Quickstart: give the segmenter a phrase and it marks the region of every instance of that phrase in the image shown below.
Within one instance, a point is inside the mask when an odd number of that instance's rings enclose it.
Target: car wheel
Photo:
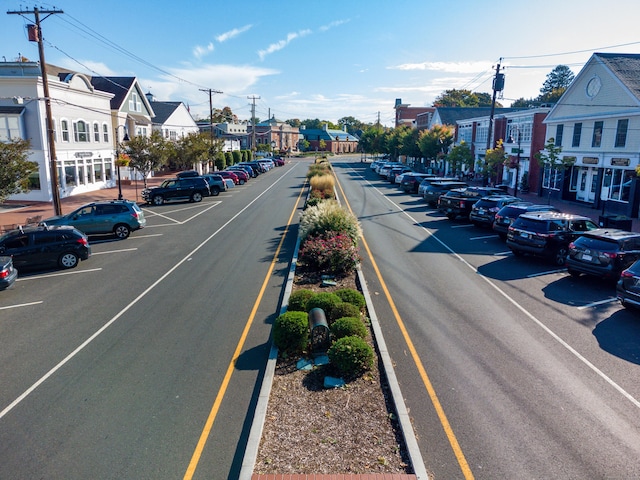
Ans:
[[[240,185],[244,185],[245,184],[245,180],[244,179],[240,179],[239,182]]]
[[[216,186],[212,186],[210,190],[212,196],[218,196],[220,192],[220,188]]]
[[[164,203],[164,199],[163,198],[161,195],[157,195],[152,198],[152,203],[155,205],[161,205]]]
[[[502,241],[506,241],[507,237],[508,236],[504,233],[498,233],[499,237]]]
[[[198,202],[202,201],[202,194],[199,192],[194,192],[191,197],[191,201],[194,202]]]
[[[79,257],[75,253],[71,252],[66,252],[61,255],[59,259],[59,263],[60,267],[67,269],[73,268],[77,266],[79,262]]]
[[[447,213],[446,216],[449,220],[454,220],[456,217],[456,215],[452,213]]]
[[[566,263],[566,257],[568,253],[568,251],[567,247],[561,246],[555,252],[554,258],[553,258],[555,265],[560,266],[564,266]]]
[[[521,257],[524,256],[524,252],[521,251],[516,249],[512,249],[513,254],[517,257]]]
[[[568,273],[574,278],[578,278],[580,276],[580,272],[578,272],[574,270],[568,269]]]
[[[130,233],[130,228],[125,224],[119,224],[114,227],[114,232],[115,236],[119,239],[125,239],[129,237]]]

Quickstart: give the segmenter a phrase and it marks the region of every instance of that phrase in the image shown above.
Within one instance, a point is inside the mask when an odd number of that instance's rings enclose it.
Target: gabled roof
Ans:
[[[182,102],[166,102],[152,101],[150,103],[155,115],[152,123],[161,125],[165,123],[168,119],[182,104]]]
[[[455,125],[457,121],[473,118],[477,118],[490,115],[491,107],[437,107],[436,112],[443,125]],[[514,111],[526,110],[526,108],[495,108],[494,115],[508,113]]]
[[[318,140],[332,141],[336,141],[339,136],[339,141],[345,141],[358,142],[359,140],[356,136],[352,135],[347,132],[343,130],[333,129],[302,129],[299,133],[305,137],[310,136],[314,137],[318,137]]]
[[[594,57],[600,59],[621,81],[639,100],[640,98],[640,54],[626,54],[604,53],[594,53]]]
[[[91,83],[96,89],[114,94],[114,96],[111,101],[111,110],[119,110],[126,98],[136,79],[136,77],[91,77]]]

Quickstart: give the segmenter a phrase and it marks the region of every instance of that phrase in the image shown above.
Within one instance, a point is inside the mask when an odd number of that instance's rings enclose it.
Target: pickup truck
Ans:
[[[482,187],[473,186],[459,189],[454,189],[439,197],[438,204],[438,210],[443,213],[451,220],[461,216],[468,217],[474,203],[486,196],[499,195],[505,195],[504,190],[494,187]]]

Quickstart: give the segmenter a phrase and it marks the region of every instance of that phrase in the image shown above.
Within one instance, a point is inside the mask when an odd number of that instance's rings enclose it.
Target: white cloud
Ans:
[[[486,70],[490,70],[493,64],[490,62],[483,62],[480,61],[476,62],[434,62],[410,63],[387,67],[388,69],[397,70],[411,70],[434,71],[440,71],[450,73],[478,73]]]
[[[349,22],[350,20],[348,19],[346,20],[340,20],[334,21],[326,25],[319,27],[319,31],[324,32],[330,29],[341,25]]]
[[[266,55],[270,54],[283,49],[292,41],[297,38],[306,36],[312,33],[312,31],[308,29],[297,32],[293,32],[288,34],[286,38],[275,43],[270,44],[266,49],[257,51],[261,60],[263,60]]]
[[[251,23],[240,28],[236,28],[224,33],[217,36],[216,40],[221,43],[233,38],[247,31],[252,28]]]
[[[212,42],[210,42],[206,47],[198,46],[194,47],[193,54],[198,59],[210,53],[214,50],[214,46]]]
[[[93,76],[117,76],[121,75],[108,67],[103,63],[90,60],[78,60],[77,62],[70,59],[65,59],[59,63],[58,61],[59,66],[66,68],[72,71],[84,73]]]

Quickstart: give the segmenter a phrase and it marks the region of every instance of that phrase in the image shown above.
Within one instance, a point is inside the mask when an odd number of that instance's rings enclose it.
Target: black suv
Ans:
[[[544,212],[540,213],[529,213],[520,215],[508,229],[507,238],[507,245],[517,257],[526,253],[546,257],[552,260],[556,265],[561,266],[565,265],[569,244],[585,233],[600,228],[590,218],[578,215],[553,212]]]
[[[441,195],[445,194],[449,191],[454,189],[463,188],[467,186],[465,182],[453,180],[443,181],[433,182],[425,186],[421,184],[420,186],[423,190],[422,197],[429,206],[433,207],[437,206],[438,200]]]
[[[512,203],[502,207],[495,215],[493,226],[493,230],[498,233],[499,237],[503,240],[506,240],[508,229],[512,222],[521,215],[527,213],[548,211],[551,212],[559,212],[559,210],[551,205],[535,204],[528,202],[518,202],[516,203]]]
[[[472,207],[469,217],[471,223],[477,226],[491,227],[493,223],[496,214],[503,206],[514,203],[519,202],[519,198],[509,195],[499,196],[495,196],[484,197],[477,201]]]
[[[570,244],[567,259],[567,270],[573,276],[578,276],[583,273],[617,281],[620,277],[622,271],[631,266],[636,260],[640,259],[640,233],[630,232],[617,229],[598,229],[585,234]]]
[[[188,200],[192,202],[200,202],[202,198],[210,196],[210,190],[207,181],[202,177],[186,177],[165,180],[160,186],[144,189],[142,192],[142,197],[147,203],[151,203],[155,205],[162,205],[165,201],[178,200]]]
[[[91,251],[87,236],[72,226],[53,226],[39,225],[41,226],[23,227],[10,231],[0,236],[0,255],[11,256],[16,268],[54,267],[69,268],[76,267],[80,260],[85,260],[89,258]]]

